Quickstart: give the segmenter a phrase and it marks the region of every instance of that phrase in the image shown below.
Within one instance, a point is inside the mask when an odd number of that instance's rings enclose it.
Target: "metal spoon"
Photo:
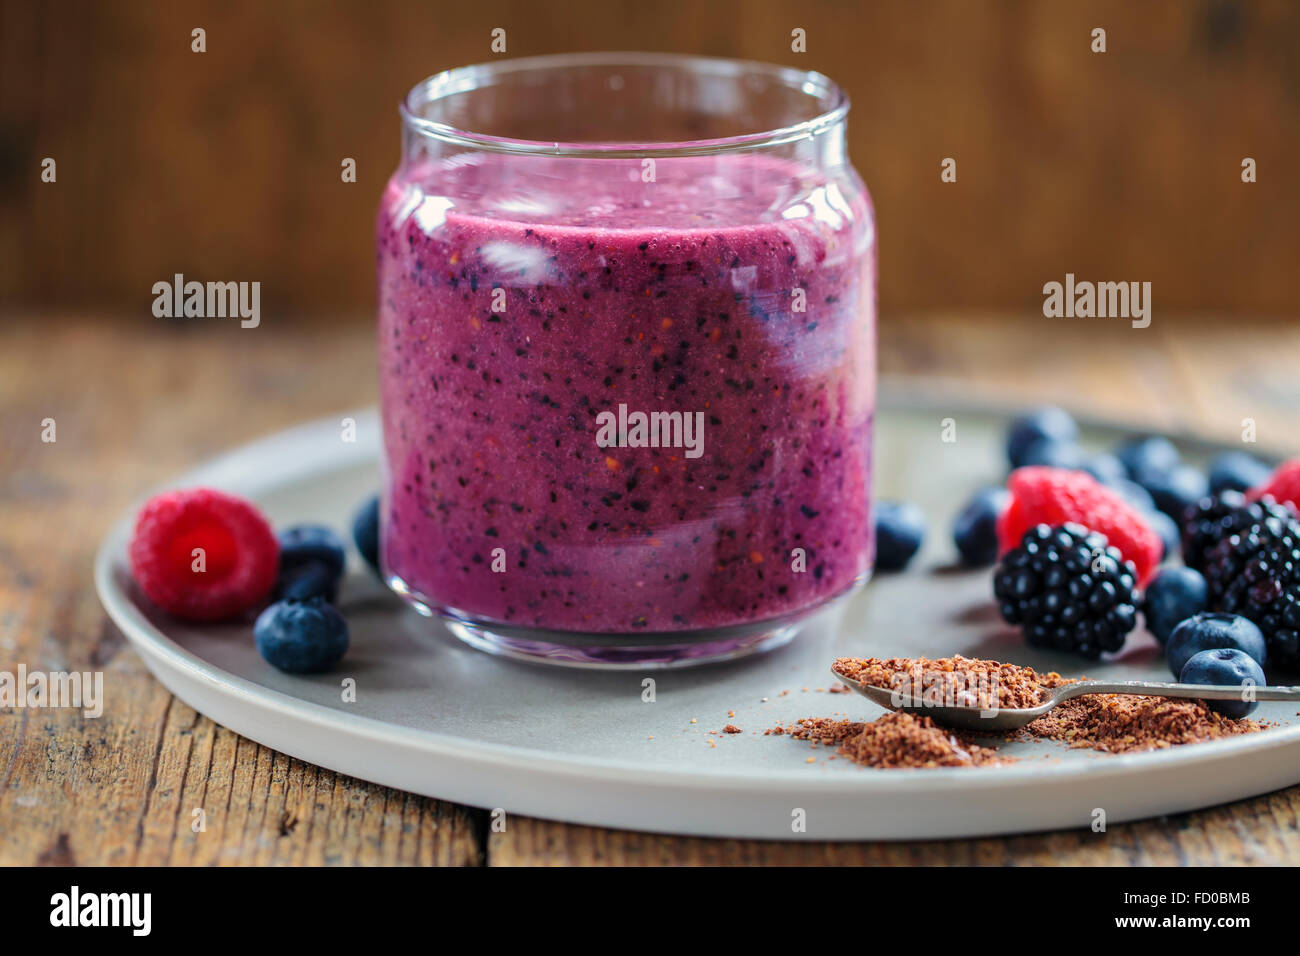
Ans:
[[[1032,708],[1002,708],[982,709],[978,706],[957,706],[937,705],[907,697],[895,698],[893,689],[861,683],[832,671],[837,678],[856,691],[881,706],[891,710],[920,713],[933,718],[936,722],[953,728],[986,731],[1007,731],[1023,727],[1068,699],[1091,694],[1119,694],[1214,700],[1242,700],[1242,687],[1139,681],[1083,681],[1063,685],[1050,692],[1044,703]],[[1258,701],[1275,700],[1300,701],[1300,687],[1255,686],[1253,698]]]

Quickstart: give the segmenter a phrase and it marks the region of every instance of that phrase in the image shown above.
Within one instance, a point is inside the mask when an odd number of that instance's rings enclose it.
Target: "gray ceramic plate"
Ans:
[[[824,613],[794,643],[764,656],[690,670],[646,673],[575,671],[494,658],[467,647],[387,593],[354,556],[340,599],[352,627],[352,647],[338,674],[300,678],[277,672],[259,658],[247,626],[189,627],[150,610],[130,581],[124,556],[133,514],[124,515],[101,545],[95,578],[104,606],[161,682],[191,706],[239,733],[292,756],[385,785],[486,808],[544,818],[621,828],[709,836],[816,840],[936,838],[1089,826],[1100,807],[1112,822],[1196,808],[1270,791],[1300,781],[1300,725],[1293,705],[1262,705],[1257,715],[1280,725],[1260,734],[1142,754],[1106,756],[1045,743],[1004,745],[1022,761],[1010,767],[897,771],[866,770],[785,737],[764,737],[762,730],[806,716],[876,717],[881,711],[860,697],[830,693],[829,663],[835,656],[981,656],[1079,674],[1078,660],[1030,650],[997,619],[987,572],[954,570],[949,522],[971,489],[1002,477],[1002,416],[973,411],[958,414],[958,443],[940,442],[940,413],[911,407],[882,412],[878,433],[878,492],[918,501],[933,521],[929,542],[909,572],[881,576],[841,607]],[[374,413],[357,413],[358,440],[342,443],[338,418],[312,423],[241,448],[176,479],[175,486],[209,484],[248,496],[277,524],[314,519],[344,528],[355,505],[377,486],[378,426]],[[1086,666],[1089,677],[1166,679],[1155,640],[1140,632],[1118,660]],[[1085,440],[1105,447],[1123,434],[1119,428],[1085,428]],[[356,681],[356,702],[343,702],[342,679]],[[655,680],[655,702],[643,701],[643,679]],[[710,734],[731,723],[743,729],[738,735]],[[1192,454],[1214,450],[1204,443],[1188,443]]]

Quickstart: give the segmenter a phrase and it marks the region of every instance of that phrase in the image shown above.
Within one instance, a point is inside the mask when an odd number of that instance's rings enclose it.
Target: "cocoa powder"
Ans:
[[[931,659],[919,658],[912,659],[840,658],[834,661],[832,668],[834,672],[854,681],[898,691],[905,697],[960,706],[1019,708],[1033,707],[1042,702],[1045,689],[1058,686],[1065,681],[1055,672],[1039,676],[1032,668],[955,655],[950,658]]]
[[[1141,696],[1100,694],[1080,697],[1065,702],[1025,728],[1028,735],[1062,742],[1074,748],[1085,748],[1112,753],[1157,749],[1256,732],[1265,729],[1266,725],[1253,719],[1233,720],[1212,711],[1200,700]]]
[[[787,728],[778,727],[764,732],[769,735],[787,734],[795,739],[812,741],[816,745],[836,746],[836,753],[864,766],[888,769],[979,766],[1012,762],[1012,758],[1000,756],[996,749],[976,744],[968,737],[939,726],[931,718],[903,712],[889,712],[871,723],[825,718],[804,718]]]
[[[1165,748],[1261,731],[1268,725],[1252,719],[1232,720],[1214,712],[1201,700],[1098,694],[1068,700],[1023,729],[1000,736],[1004,739],[1046,739],[1110,754]],[[805,717],[791,726],[768,729],[764,735],[786,735],[822,746],[835,746],[837,754],[863,766],[886,769],[1005,765],[1015,760],[975,741],[998,736],[954,732],[935,723],[931,718],[913,713],[890,712],[871,722]],[[897,690],[925,699],[922,692],[949,693],[976,706],[1029,707],[1041,702],[1044,691],[1075,681],[1055,673],[1037,674],[1032,668],[958,656],[935,659],[838,658],[833,665],[835,672],[857,681]]]

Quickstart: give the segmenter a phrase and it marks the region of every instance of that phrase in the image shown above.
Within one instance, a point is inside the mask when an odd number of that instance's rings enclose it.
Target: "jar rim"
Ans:
[[[814,137],[842,123],[851,107],[844,90],[822,73],[756,61],[670,53],[608,52],[604,53],[562,54],[517,58],[448,69],[416,83],[399,106],[402,121],[409,129],[441,141],[480,150],[518,154],[596,158],[637,158],[705,155],[780,145]],[[490,135],[432,120],[418,113],[422,107],[444,97],[482,88],[501,76],[526,72],[596,67],[632,67],[687,68],[700,74],[724,77],[763,76],[827,105],[809,119],[778,128],[704,140],[641,143],[551,142]]]

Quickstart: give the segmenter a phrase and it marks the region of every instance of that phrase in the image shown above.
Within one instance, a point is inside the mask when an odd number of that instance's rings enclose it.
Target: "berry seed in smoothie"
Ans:
[[[475,647],[515,656],[608,666],[660,666],[732,657],[784,643],[812,611],[864,581],[872,564],[871,447],[875,390],[875,242],[870,200],[846,153],[847,98],[822,75],[771,65],[660,54],[598,53],[522,59],[445,71],[417,85],[402,104],[403,159],[381,198],[377,227],[380,381],[386,471],[379,515],[381,574],[416,609],[444,615],[452,632]]]
[[[742,156],[660,161],[657,182],[584,173],[582,160],[552,160],[552,169],[530,172],[548,188],[523,197],[511,187],[512,167],[504,157],[486,155],[397,173],[384,195],[378,222],[381,382],[388,477],[382,548],[385,571],[433,607],[484,620],[549,630],[616,633],[691,631],[778,618],[809,609],[863,581],[871,565],[870,456],[874,386],[874,254],[864,193],[850,203],[836,184],[792,164]],[[621,409],[702,420],[701,450],[596,440],[600,426]],[[774,214],[772,196],[804,209],[801,217]]]

